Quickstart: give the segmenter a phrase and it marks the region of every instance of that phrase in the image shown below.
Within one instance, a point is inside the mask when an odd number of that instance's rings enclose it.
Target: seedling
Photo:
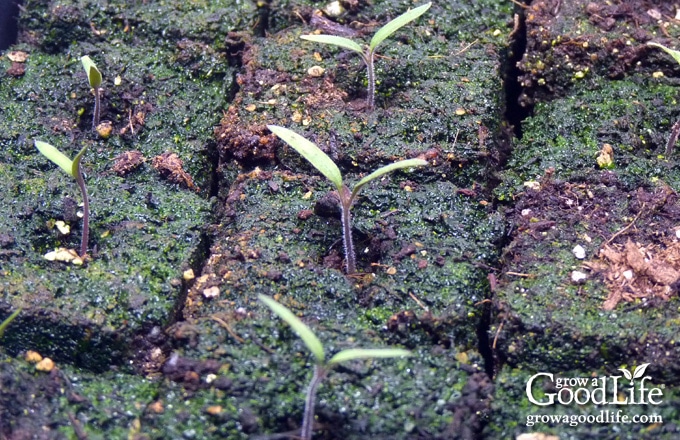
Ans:
[[[360,180],[351,191],[343,182],[341,174],[336,164],[320,149],[313,143],[295,132],[280,126],[267,125],[270,130],[294,149],[306,159],[327,178],[332,182],[336,189],[340,203],[343,238],[347,275],[356,273],[356,262],[352,234],[350,210],[362,187],[371,181],[394,170],[427,165],[428,161],[421,159],[411,159],[399,161],[382,167],[374,171]]]
[[[87,75],[90,86],[94,89],[95,102],[93,116],[92,128],[95,129],[99,123],[100,115],[100,88],[102,81],[102,75],[95,63],[91,60],[89,56],[82,56],[81,61],[84,69]]]
[[[403,349],[349,349],[338,352],[326,362],[322,343],[311,329],[295,316],[291,310],[265,295],[259,295],[258,299],[262,302],[277,315],[292,327],[295,332],[303,341],[315,359],[313,376],[307,390],[305,398],[305,407],[300,437],[304,440],[308,440],[312,438],[315,404],[315,396],[319,386],[332,368],[339,363],[359,359],[404,357],[412,355],[410,351]]]
[[[667,143],[665,154],[667,159],[672,152],[675,145],[680,134],[680,120],[678,120],[673,126],[671,130],[671,134]],[[650,46],[657,47],[663,50],[670,55],[680,64],[680,51],[674,50],[666,47],[660,44],[652,42],[646,43]]]
[[[15,318],[19,315],[22,310],[21,308],[17,309],[13,313],[0,323],[0,340],[4,335],[4,333],[6,329]]]
[[[80,257],[84,259],[87,253],[87,249],[89,236],[89,204],[86,186],[82,175],[81,166],[81,160],[88,146],[83,147],[78,153],[73,160],[70,159],[56,148],[48,143],[36,140],[35,145],[40,152],[42,154],[75,179],[80,189],[83,199],[83,218],[82,237],[80,253]]]
[[[368,89],[367,98],[367,105],[370,110],[374,109],[375,93],[375,76],[374,61],[375,51],[378,45],[393,34],[399,29],[422,15],[430,8],[432,3],[430,2],[408,11],[389,22],[378,30],[371,39],[368,46],[364,48],[359,44],[352,40],[344,37],[321,34],[317,35],[302,35],[301,38],[310,41],[338,46],[358,53],[367,68]]]

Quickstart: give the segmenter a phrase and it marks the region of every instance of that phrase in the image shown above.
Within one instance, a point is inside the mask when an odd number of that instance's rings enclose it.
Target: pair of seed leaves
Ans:
[[[342,199],[343,190],[344,186],[342,176],[338,167],[320,148],[313,143],[302,136],[286,128],[274,125],[267,125],[268,129],[292,147],[315,167],[320,172],[334,184]],[[428,164],[427,160],[415,158],[399,161],[382,167],[378,169],[361,179],[354,187],[348,200],[353,201],[359,191],[364,185],[377,178],[394,170],[419,166],[424,166]]]
[[[262,294],[257,297],[271,310],[288,324],[303,341],[307,347],[314,356],[318,365],[331,366],[339,363],[357,359],[378,358],[388,358],[406,356],[410,356],[411,352],[404,349],[362,349],[360,348],[344,350],[337,353],[326,362],[323,346],[321,342],[312,330],[305,324],[289,309],[268,296]]]
[[[368,51],[371,54],[377,46],[399,29],[422,15],[432,6],[431,2],[408,11],[389,22],[377,31],[369,42]],[[364,49],[357,43],[347,38],[336,36],[320,34],[322,35],[302,35],[300,38],[310,41],[338,46],[359,53],[364,58],[365,56]]]

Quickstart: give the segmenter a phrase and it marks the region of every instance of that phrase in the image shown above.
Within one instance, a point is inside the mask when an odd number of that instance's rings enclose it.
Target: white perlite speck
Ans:
[[[584,281],[587,279],[587,275],[585,273],[578,271],[573,271],[571,275],[571,278],[574,283],[579,283]]]
[[[574,255],[577,259],[584,259],[586,255],[585,249],[580,245],[576,245],[573,249],[572,251]]]

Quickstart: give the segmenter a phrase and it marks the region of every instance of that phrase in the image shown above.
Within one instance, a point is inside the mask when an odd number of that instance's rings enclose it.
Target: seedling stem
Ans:
[[[341,202],[340,204],[341,208],[341,220],[343,231],[343,239],[344,251],[346,259],[346,270],[348,274],[352,274],[356,272],[356,266],[355,255],[351,225],[351,214],[350,210],[352,201],[347,195],[349,191],[347,187],[343,187],[343,194],[340,198]],[[349,207],[345,201],[349,199]]]
[[[0,340],[4,335],[4,333],[6,329],[11,323],[20,313],[23,309],[21,308],[16,309],[13,313],[0,323]]]
[[[89,238],[89,202],[88,193],[82,173],[80,163],[80,159],[77,162],[76,180],[81,192],[83,200],[83,221],[81,243],[80,254],[78,255],[82,258],[86,257]]]
[[[100,118],[101,107],[100,88],[95,86],[94,91],[95,103],[94,108],[93,121],[93,125],[92,123],[94,130],[98,126]]]
[[[303,424],[301,430],[301,435],[302,439],[311,439],[312,437],[315,411],[315,399],[317,391],[322,382],[326,377],[328,372],[326,368],[318,364],[314,364],[313,376],[308,386],[305,397],[305,407],[303,417]]]
[[[102,81],[102,77],[101,73],[94,62],[90,58],[89,56],[82,56],[81,61],[84,69],[87,75],[89,84],[93,88],[94,92],[95,102],[94,106],[92,128],[95,129],[99,123],[100,117],[101,100],[100,99],[100,88]]]

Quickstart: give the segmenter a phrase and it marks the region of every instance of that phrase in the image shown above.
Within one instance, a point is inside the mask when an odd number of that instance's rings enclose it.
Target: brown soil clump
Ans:
[[[605,245],[600,251],[600,260],[587,263],[587,267],[602,276],[608,288],[609,294],[603,305],[604,310],[612,310],[622,301],[633,301],[646,298],[659,298],[665,301],[669,299],[677,289],[680,278],[680,241],[675,237],[662,244],[652,244],[642,245],[629,240],[623,245]]]

